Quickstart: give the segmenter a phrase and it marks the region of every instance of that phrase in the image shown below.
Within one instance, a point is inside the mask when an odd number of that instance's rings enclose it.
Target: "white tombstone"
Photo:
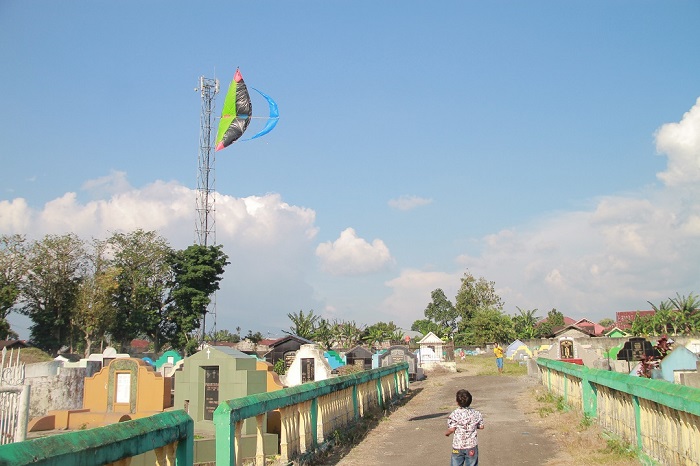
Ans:
[[[301,345],[284,377],[280,377],[285,386],[290,387],[299,385],[308,382],[324,380],[332,377],[332,369],[323,354],[323,351],[315,344],[308,344],[306,345]]]

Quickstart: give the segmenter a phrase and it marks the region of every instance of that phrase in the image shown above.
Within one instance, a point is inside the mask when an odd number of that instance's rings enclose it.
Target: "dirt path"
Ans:
[[[483,412],[486,428],[479,433],[480,464],[505,466],[516,465],[567,464],[551,434],[530,420],[523,405],[529,397],[528,389],[536,383],[527,377],[495,376],[471,376],[465,373],[434,375],[423,381],[411,383],[410,400],[378,424],[361,443],[340,459],[332,459],[322,464],[339,466],[396,465],[448,465],[450,461],[451,437],[445,437],[446,418],[455,407],[455,394],[458,389],[467,388],[474,397],[472,407]]]

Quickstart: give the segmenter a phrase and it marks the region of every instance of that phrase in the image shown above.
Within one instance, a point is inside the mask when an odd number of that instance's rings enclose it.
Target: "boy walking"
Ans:
[[[444,435],[448,436],[454,433],[452,444],[451,466],[478,466],[478,458],[477,429],[484,429],[484,423],[482,413],[471,408],[472,396],[469,391],[462,389],[456,393],[456,402],[459,407],[452,412],[448,419],[448,428]]]

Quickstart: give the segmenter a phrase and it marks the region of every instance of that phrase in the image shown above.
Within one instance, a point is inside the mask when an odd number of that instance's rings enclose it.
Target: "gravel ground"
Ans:
[[[481,411],[485,420],[485,429],[479,432],[480,465],[543,465],[572,464],[569,458],[561,452],[556,440],[527,413],[531,397],[529,390],[536,382],[526,376],[515,377],[502,375],[473,376],[466,373],[446,374],[434,374],[422,381],[411,383],[408,400],[371,430],[363,441],[346,452],[338,449],[335,455],[315,464],[347,466],[386,465],[449,465],[452,439],[444,435],[447,417],[455,407],[455,392],[462,387],[468,389],[474,397],[472,407]]]

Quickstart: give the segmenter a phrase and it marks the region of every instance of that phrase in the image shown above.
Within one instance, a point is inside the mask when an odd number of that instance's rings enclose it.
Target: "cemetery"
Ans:
[[[136,358],[108,347],[102,351],[74,361],[60,356],[49,362],[31,364],[16,373],[15,380],[3,380],[3,384],[29,385],[31,394],[26,401],[25,428],[17,439],[40,437],[115,425],[168,413],[184,412],[192,422],[193,439],[191,453],[194,463],[212,463],[220,461],[222,455],[232,455],[236,458],[293,457],[315,448],[335,429],[364,415],[365,411],[402,395],[410,382],[429,377],[433,370],[456,371],[455,360],[469,354],[490,354],[494,346],[455,349],[430,331],[417,341],[412,350],[407,344],[370,348],[361,345],[346,349],[324,350],[316,343],[291,335],[272,342],[264,355],[249,354],[229,346],[202,346],[201,350],[185,357],[171,349],[153,357]],[[548,339],[527,340],[517,339],[504,345],[506,358],[526,365],[534,377],[552,377],[557,370],[570,375],[582,370],[641,379],[642,363],[653,364],[648,377],[658,383],[700,388],[698,339],[678,338],[666,353],[657,349],[658,339],[635,337],[592,337],[573,328],[567,328]],[[217,435],[235,439],[235,450],[226,450],[217,444]],[[569,387],[566,393],[573,403],[586,403],[586,392],[577,393]],[[150,464],[153,451],[142,454],[133,464]],[[284,366],[282,375],[273,370],[275,363]],[[10,371],[2,370],[3,378],[9,378]]]

